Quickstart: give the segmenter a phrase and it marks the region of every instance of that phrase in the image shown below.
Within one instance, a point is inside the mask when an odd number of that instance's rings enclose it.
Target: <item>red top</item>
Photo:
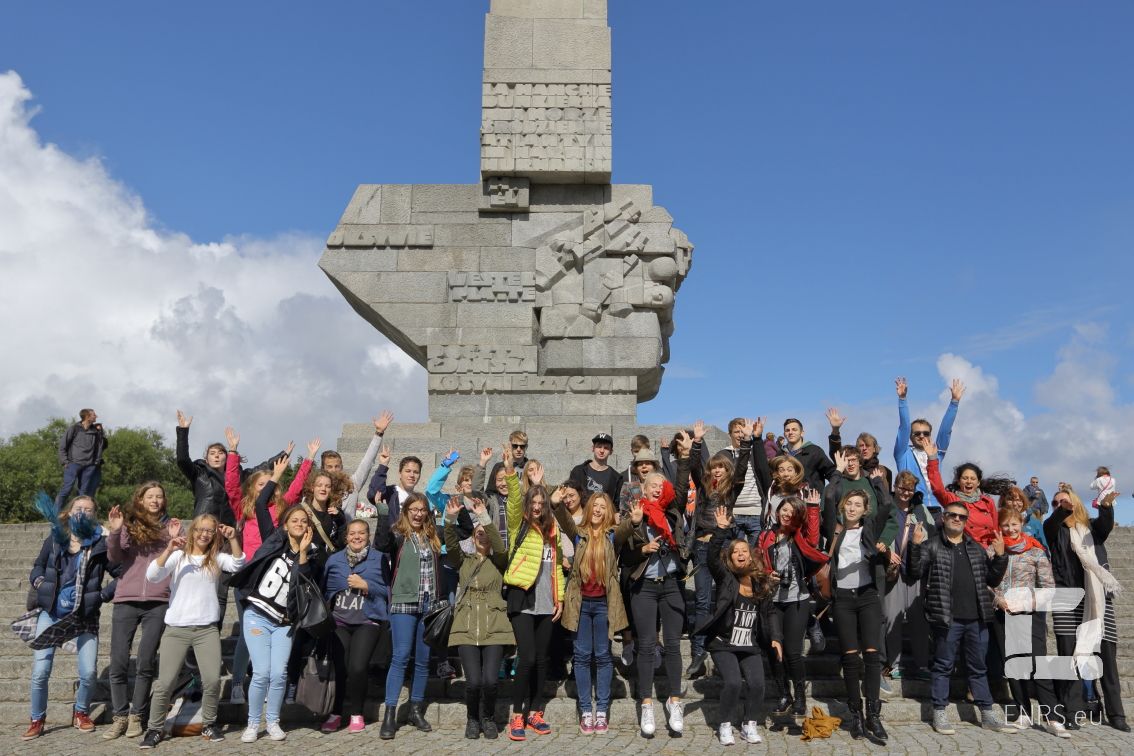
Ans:
[[[793,536],[793,540],[801,555],[809,562],[814,563],[816,570],[828,561],[828,555],[818,549],[819,535],[820,529],[819,524],[820,518],[818,506],[807,506],[803,523]],[[776,542],[779,528],[778,524],[761,532],[757,545],[761,550],[765,563],[769,570],[774,569],[771,554],[771,548]]]
[[[938,459],[929,459],[927,471],[930,485],[934,496],[943,507],[955,502],[964,503],[968,510],[968,517],[964,531],[984,548],[991,545],[999,529],[997,508],[994,501],[984,493],[976,502],[965,502],[957,495],[945,488],[940,473]]]
[[[605,586],[601,583],[594,581],[588,581],[581,584],[581,595],[585,598],[603,598],[606,594]]]

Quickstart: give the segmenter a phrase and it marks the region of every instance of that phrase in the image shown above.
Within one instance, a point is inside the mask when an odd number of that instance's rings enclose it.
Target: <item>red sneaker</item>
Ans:
[[[90,733],[95,731],[95,725],[86,712],[80,712],[76,710],[73,713],[72,725],[77,729],[84,733]]]
[[[523,715],[519,713],[515,713],[511,715],[509,724],[508,735],[509,739],[515,741],[522,741],[526,740],[526,731],[524,723]]]
[[[40,719],[31,720],[29,727],[22,737],[23,741],[32,740],[39,737],[43,734],[45,726],[45,717],[38,718]]]
[[[548,734],[552,731],[550,725],[544,720],[542,711],[534,711],[529,714],[528,721],[528,728],[533,729],[537,734],[542,735]]]

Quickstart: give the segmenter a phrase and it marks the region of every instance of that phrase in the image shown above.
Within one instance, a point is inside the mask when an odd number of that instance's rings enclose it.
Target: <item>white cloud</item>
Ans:
[[[0,282],[0,322],[4,323],[5,358],[0,366],[0,436],[37,427],[52,415],[73,416],[82,406],[94,406],[109,426],[136,425],[157,427],[171,435],[176,407],[195,415],[194,450],[219,437],[228,422],[240,429],[249,455],[265,454],[287,440],[322,435],[325,449],[333,446],[343,423],[364,421],[382,406],[397,407],[400,420],[425,419],[424,371],[356,315],[316,266],[323,242],[304,236],[285,234],[272,239],[229,238],[213,243],[196,243],[185,234],[159,230],[139,197],[109,174],[97,159],[79,160],[40,140],[32,125],[31,94],[15,72],[0,73]]]

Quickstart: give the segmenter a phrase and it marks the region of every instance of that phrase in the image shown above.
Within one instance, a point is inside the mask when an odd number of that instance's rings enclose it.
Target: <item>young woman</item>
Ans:
[[[892,503],[889,492],[884,488],[882,472],[876,468],[870,479],[878,504],[878,511],[869,511],[869,496],[858,488],[845,493],[838,506],[844,527],[836,532],[831,550],[832,611],[843,651],[841,660],[848,705],[852,716],[848,725],[853,739],[861,739],[866,733],[874,741],[884,743],[888,737],[880,718],[881,655],[877,647],[881,637],[882,613],[878,585],[884,578],[885,566],[889,560],[888,550],[879,540],[882,527],[887,520]],[[864,719],[861,685],[866,695],[866,711]]]
[[[694,424],[693,443],[691,454],[690,472],[697,489],[697,503],[694,516],[692,554],[696,570],[694,574],[695,598],[693,625],[701,624],[710,612],[713,585],[708,565],[708,546],[715,528],[715,510],[722,505],[731,513],[736,498],[744,487],[744,472],[751,460],[753,422],[747,419],[742,426],[743,438],[735,464],[729,452],[719,452],[711,457],[706,465],[702,466],[703,439],[706,429],[704,422],[699,420]],[[708,655],[704,647],[704,635],[691,637],[692,662],[685,672],[692,678],[705,674]]]
[[[411,689],[409,722],[423,733],[432,729],[424,714],[424,698],[429,669],[430,647],[423,642],[424,618],[440,595],[440,542],[428,502],[420,493],[410,493],[400,504],[400,513],[391,527],[389,517],[378,516],[374,547],[390,556],[392,568],[389,607],[393,652],[385,683],[385,712],[379,735],[383,739],[393,739],[397,730],[396,707],[411,653],[414,658],[414,671]]]
[[[380,553],[370,547],[370,526],[365,520],[353,520],[346,528],[346,547],[328,557],[324,572],[323,589],[336,623],[336,630],[330,644],[336,682],[334,708],[322,725],[322,731],[328,733],[339,730],[344,715],[349,718],[349,732],[355,733],[364,731],[363,709],[369,678],[369,664],[384,625],[388,623],[387,586]]]
[[[952,501],[960,501],[965,504],[969,514],[964,531],[983,548],[989,547],[999,531],[996,505],[989,493],[981,490],[983,475],[981,468],[972,463],[964,463],[955,468],[953,486],[955,492],[946,488],[942,481],[936,446],[928,437],[919,437],[918,442],[921,448],[928,456],[927,473],[929,485],[934,496],[943,508]]]
[[[1009,562],[1005,576],[994,590],[996,611],[993,627],[995,638],[1002,656],[1006,658],[1005,613],[1013,611],[1031,612],[1035,609],[1034,588],[1050,589],[1055,587],[1051,564],[1042,545],[1023,531],[1023,514],[1013,506],[1006,506],[1000,510],[998,518]],[[1011,723],[1021,730],[1031,729],[1033,721],[1029,714],[1033,697],[1041,706],[1036,712],[1042,716],[1044,729],[1057,737],[1066,738],[1071,737],[1063,725],[1054,718],[1046,717],[1045,713],[1055,714],[1057,701],[1052,681],[1048,679],[1021,679],[1009,676],[1008,683],[1015,706],[1006,708]],[[1047,612],[1037,611],[1031,615],[1031,643],[1033,657],[1046,657]],[[1021,596],[1013,593],[1011,589],[1024,589]],[[989,547],[990,556],[995,552]]]
[[[879,538],[880,542],[886,545],[890,555],[884,594],[882,598],[885,667],[883,671],[882,690],[885,695],[894,692],[888,680],[900,680],[907,676],[917,679],[928,679],[927,672],[929,665],[929,627],[926,621],[920,581],[909,576],[908,572],[911,542],[917,526],[921,525],[929,538],[936,534],[936,524],[932,515],[922,502],[922,494],[917,490],[918,478],[913,472],[906,470],[898,473],[895,482],[893,502],[894,506]],[[903,637],[908,638],[913,658],[913,665],[902,665]]]
[[[785,499],[791,497],[801,498],[807,483],[803,465],[797,458],[787,455],[781,455],[771,460],[772,484],[768,496],[768,512],[778,511],[779,504]]]
[[[242,742],[251,743],[257,740],[262,716],[271,740],[284,740],[286,736],[279,723],[287,679],[287,663],[291,650],[295,616],[293,574],[304,574],[319,583],[322,565],[315,558],[319,552],[311,548],[315,531],[307,512],[300,504],[289,507],[280,514],[278,529],[269,513],[267,504],[272,498],[289,460],[287,456],[282,456],[274,462],[272,477],[261,491],[256,503],[256,525],[263,541],[256,554],[230,581],[233,588],[243,590],[241,628],[252,661],[252,680],[248,693],[248,724],[241,737]]]
[[[629,626],[619,584],[618,555],[631,536],[634,526],[630,518],[624,518],[616,528],[613,502],[603,493],[594,493],[588,499],[583,513],[582,524],[578,526],[562,504],[564,493],[561,489],[552,499],[552,509],[562,531],[575,546],[574,563],[566,584],[562,624],[565,629],[574,633],[574,666],[580,712],[580,729],[583,734],[605,734],[608,730],[613,665],[611,642],[615,634]],[[592,698],[591,663],[595,666],[594,694]]]
[[[770,598],[779,614],[783,633],[783,659],[772,660],[772,670],[776,674],[782,696],[773,712],[779,716],[790,714],[801,719],[807,716],[806,699],[806,672],[803,656],[803,642],[811,612],[811,600],[808,581],[828,560],[827,555],[818,549],[819,531],[819,492],[809,489],[807,500],[792,496],[781,500],[775,514],[775,524],[761,532],[758,542],[766,565],[772,569],[771,575],[777,582]],[[789,678],[794,688],[794,697],[789,687]]]
[[[473,550],[470,554],[461,548],[460,521],[470,517],[456,498],[450,498],[447,504],[445,534],[448,561],[459,571],[456,607],[449,639],[450,646],[457,646],[466,682],[466,739],[477,739],[482,732],[486,739],[496,739],[499,733],[495,717],[498,675],[505,646],[515,644],[515,638],[502,594],[504,572],[507,567],[508,555],[493,519],[483,502],[476,501],[471,517]]]
[[[168,583],[170,591],[169,607],[165,617],[167,628],[161,640],[159,674],[155,682],[147,731],[141,743],[141,749],[154,748],[162,738],[172,689],[189,650],[193,649],[202,684],[201,714],[202,718],[202,737],[209,742],[223,740],[220,727],[215,724],[222,666],[220,635],[217,625],[220,609],[216,588],[223,572],[232,573],[243,567],[244,559],[234,527],[219,524],[214,516],[206,514],[194,518],[186,536],[171,537],[161,554],[149,563],[145,577],[152,583]],[[221,542],[227,542],[232,554],[220,552]]]
[[[503,465],[494,465],[491,479],[487,481],[490,485],[486,486],[488,475],[486,466],[493,456],[493,447],[485,447],[480,451],[478,464],[474,474],[471,488],[475,491],[484,491],[487,498],[485,502],[488,511],[499,531],[506,548],[509,546],[508,537],[507,510],[508,491],[506,476]]]
[[[721,673],[723,684],[720,694],[721,709],[718,735],[722,745],[733,745],[735,741],[732,729],[732,722],[741,723],[741,736],[748,743],[760,743],[758,712],[764,697],[764,646],[774,650],[777,661],[783,661],[783,634],[779,614],[771,603],[777,580],[764,569],[762,560],[755,555],[745,539],[732,539],[731,515],[723,505],[715,513],[716,526],[710,544],[710,565],[717,588],[713,613],[695,629],[694,633],[705,637],[715,666]],[[740,702],[743,675],[744,702],[742,717]]]
[[[48,686],[57,645],[73,638],[77,645],[78,685],[71,724],[84,733],[94,732],[95,727],[88,714],[96,675],[100,610],[102,603],[113,597],[113,583],[104,588],[101,583],[108,570],[106,535],[97,520],[97,506],[91,497],[81,495],[73,499],[59,511],[51,498],[42,493],[37,499],[37,507],[51,524],[51,534],[46,538],[30,572],[29,582],[35,592],[35,607],[40,609],[36,631],[37,638],[51,632],[49,628],[73,614],[77,621],[77,633],[71,631],[52,645],[35,651],[30,683],[31,703],[31,724],[22,739],[30,740],[43,735],[48,699]]]
[[[554,623],[559,620],[563,608],[564,584],[560,566],[559,536],[541,479],[522,496],[510,451],[506,445],[502,456],[508,491],[507,514],[511,555],[504,578],[507,609],[517,643],[517,659],[508,736],[511,740],[524,741],[528,727],[540,735],[551,733],[551,727],[544,719],[541,704],[548,663],[548,649]]]
[[[693,437],[682,435],[678,448],[676,490],[662,474],[650,474],[643,482],[643,497],[629,512],[634,531],[621,552],[637,640],[637,690],[641,700],[640,729],[644,736],[652,738],[656,729],[653,703],[654,681],[654,661],[659,619],[661,624],[668,695],[665,705],[669,729],[680,734],[684,729],[681,670],[680,642],[685,620],[685,602],[682,588],[687,573],[686,536],[682,527],[688,484]]]
[[[1113,505],[1118,493],[1113,492],[1099,502],[1098,516],[1091,520],[1081,499],[1069,486],[1063,484],[1052,500],[1053,511],[1043,525],[1049,545],[1056,587],[1082,588],[1085,592],[1084,599],[1075,609],[1067,612],[1053,612],[1057,651],[1062,656],[1088,657],[1079,662],[1087,665],[1096,647],[1101,649],[1102,672],[1101,685],[1107,723],[1122,732],[1129,732],[1122,703],[1117,658],[1117,626],[1112,597],[1122,589],[1110,571],[1105,543],[1114,526]],[[1082,708],[1079,681],[1059,681],[1057,692],[1068,713],[1065,723],[1068,729],[1079,729],[1075,719]]]
[[[116,584],[111,634],[111,657],[108,674],[114,720],[102,738],[111,739],[124,735],[129,738],[141,736],[149,711],[150,693],[156,665],[158,647],[165,625],[165,616],[169,598],[169,580],[153,583],[146,579],[146,571],[149,565],[165,548],[171,537],[169,524],[175,524],[174,535],[180,529],[180,523],[168,520],[165,491],[157,481],[148,481],[137,488],[124,512],[117,505],[108,512],[107,552],[110,562],[118,565],[121,572]],[[127,677],[131,647],[140,626],[141,632],[137,653],[133,698],[129,694]]]

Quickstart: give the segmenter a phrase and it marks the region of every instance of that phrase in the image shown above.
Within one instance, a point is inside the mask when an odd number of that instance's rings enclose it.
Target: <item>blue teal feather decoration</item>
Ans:
[[[58,517],[59,511],[54,499],[44,492],[40,491],[36,495],[34,504],[36,509],[51,526],[52,536],[57,543],[63,544],[69,542],[69,535],[64,528]]]

